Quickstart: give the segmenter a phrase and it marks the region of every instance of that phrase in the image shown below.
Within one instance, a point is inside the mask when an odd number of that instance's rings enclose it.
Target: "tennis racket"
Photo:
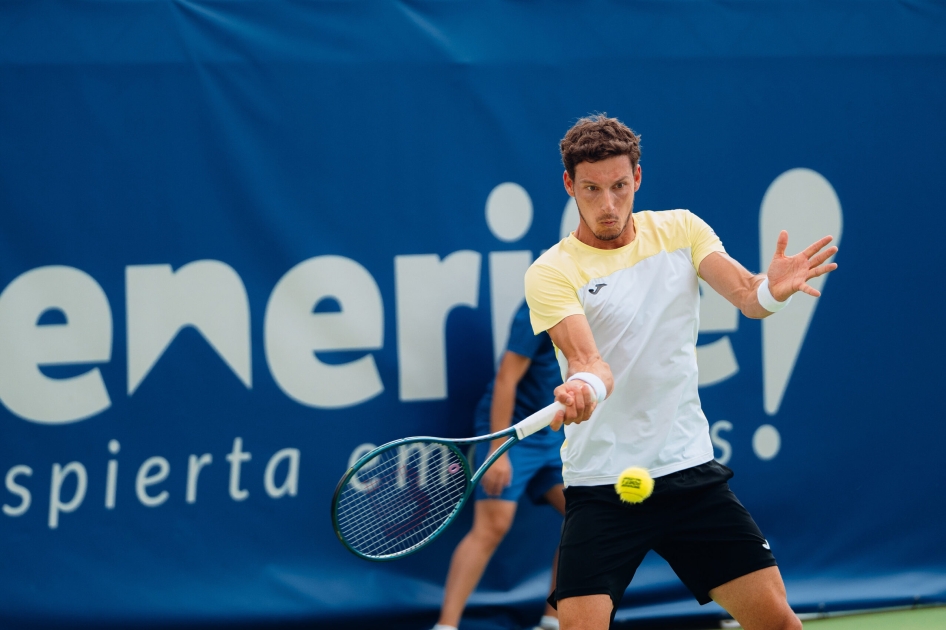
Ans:
[[[508,428],[489,435],[463,439],[449,439],[430,437],[414,437],[397,440],[374,449],[355,462],[339,481],[332,500],[331,513],[334,529],[341,542],[353,553],[368,560],[379,561],[393,560],[415,553],[438,537],[456,517],[489,467],[503,454],[521,440],[549,425],[558,411],[565,408],[562,404],[555,402]],[[460,447],[501,438],[507,436],[507,440],[491,454],[474,474]]]

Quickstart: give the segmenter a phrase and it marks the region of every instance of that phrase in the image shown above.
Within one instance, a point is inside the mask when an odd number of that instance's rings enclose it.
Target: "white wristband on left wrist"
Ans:
[[[760,305],[766,310],[772,313],[778,312],[787,306],[793,297],[789,296],[784,302],[777,301],[770,291],[768,278],[765,278],[759,286],[757,290],[757,297]]]

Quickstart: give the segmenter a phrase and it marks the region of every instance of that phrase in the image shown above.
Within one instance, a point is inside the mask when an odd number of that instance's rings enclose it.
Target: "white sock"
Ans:
[[[458,630],[456,627],[438,623],[431,629],[434,630]]]
[[[539,625],[543,630],[560,630],[559,620],[555,617],[544,615],[541,619]]]

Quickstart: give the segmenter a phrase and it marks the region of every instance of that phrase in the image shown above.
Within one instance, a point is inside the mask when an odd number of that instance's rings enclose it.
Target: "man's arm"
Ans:
[[[752,274],[739,263],[724,253],[714,252],[706,256],[699,265],[699,274],[710,286],[750,318],[761,319],[773,313],[760,304],[758,294],[760,285],[768,279],[768,291],[776,302],[784,302],[797,292],[803,292],[818,298],[821,293],[809,285],[806,281],[837,269],[837,263],[824,264],[827,259],[837,253],[838,248],[834,246],[824,249],[832,240],[832,236],[826,236],[794,256],[784,256],[789,234],[783,230],[779,235],[774,255],[766,274]]]
[[[570,315],[548,330],[554,344],[564,355],[568,363],[568,374],[565,382],[554,390],[555,399],[567,408],[557,414],[551,425],[555,431],[563,424],[579,423],[589,419],[595,407],[593,387],[582,380],[566,380],[574,375],[580,373],[591,373],[601,379],[609,396],[613,388],[613,377],[609,366],[602,358],[598,350],[588,322],[584,315]]]

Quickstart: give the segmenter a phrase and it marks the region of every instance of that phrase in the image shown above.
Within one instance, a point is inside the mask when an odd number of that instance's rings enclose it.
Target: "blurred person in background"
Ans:
[[[474,519],[472,529],[457,546],[450,564],[439,621],[433,630],[456,630],[469,597],[479,582],[491,557],[513,523],[519,499],[526,493],[535,504],[548,503],[564,515],[564,498],[560,451],[564,432],[555,432],[546,427],[503,454],[487,471],[475,491]],[[552,390],[563,382],[551,340],[547,333],[533,334],[528,306],[523,302],[513,319],[506,350],[502,357],[495,379],[488,386],[476,409],[474,435],[485,435],[503,430],[553,402]],[[544,616],[534,630],[559,630],[557,611],[547,604]],[[506,439],[477,444],[476,466],[480,466]],[[556,552],[553,562],[551,591],[555,588]]]

